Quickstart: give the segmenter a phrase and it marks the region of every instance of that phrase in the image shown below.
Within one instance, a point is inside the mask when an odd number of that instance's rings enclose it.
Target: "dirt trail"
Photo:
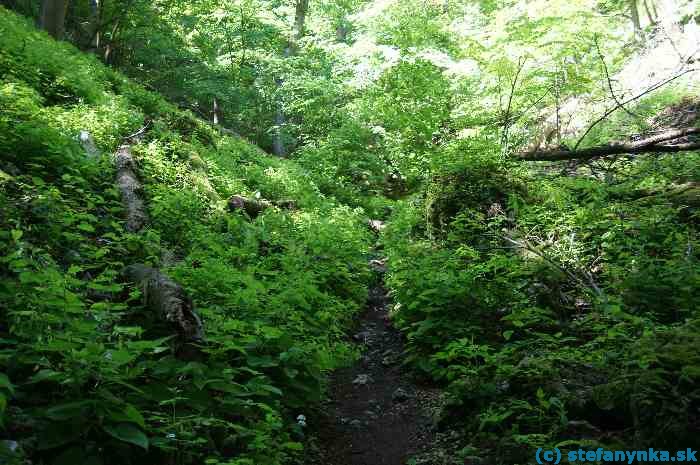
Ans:
[[[437,390],[417,385],[407,371],[400,366],[403,347],[401,334],[389,324],[388,313],[390,301],[385,288],[381,284],[371,288],[366,311],[353,338],[364,347],[362,358],[355,366],[337,371],[332,378],[329,394],[330,398],[318,433],[321,455],[313,464],[336,465],[404,465],[411,456],[425,449],[431,442],[431,420],[427,411],[439,395]],[[384,266],[381,262],[374,261],[379,274]]]

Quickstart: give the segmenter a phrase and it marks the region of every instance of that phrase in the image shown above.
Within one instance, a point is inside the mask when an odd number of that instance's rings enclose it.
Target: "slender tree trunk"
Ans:
[[[298,41],[302,38],[305,33],[305,22],[307,10],[308,10],[309,0],[297,0],[296,6],[295,19],[295,23],[294,36],[292,42],[292,54],[296,53],[294,49],[296,46]]]
[[[87,32],[89,36],[88,40],[84,43],[84,48],[94,53],[97,53],[101,45],[102,33],[101,35],[102,12],[102,0],[90,0],[90,15],[87,28]]]
[[[651,9],[651,13],[653,14],[655,22],[658,22],[659,15],[657,10],[656,7],[654,0],[649,0],[649,2]]]
[[[633,25],[634,29],[635,36],[638,37],[641,35],[641,26],[638,6],[637,1],[639,0],[630,0],[630,12]]]
[[[279,157],[286,157],[287,153],[285,144],[284,143],[282,129],[286,121],[283,109],[281,98],[279,95],[283,80],[280,78],[276,78],[275,83],[278,94],[276,98],[277,99],[275,111],[274,122],[273,145],[273,154]],[[288,58],[291,54],[291,50],[290,46],[286,46],[284,53],[284,58]]]
[[[68,0],[43,0],[42,3],[40,17],[40,27],[46,31],[57,40],[62,40],[65,32],[65,21],[68,4]]]
[[[643,0],[643,4],[648,18],[651,25],[657,24],[656,23],[656,18],[651,9],[649,3],[651,3],[647,0]],[[653,7],[653,2],[652,5]]]
[[[115,22],[112,28],[110,37],[109,42],[105,46],[103,57],[105,63],[109,64],[110,60],[112,56],[113,49],[113,45],[115,41],[115,37],[117,32],[119,28],[121,18],[118,18]]]
[[[285,118],[281,102],[278,101],[275,112],[274,123],[275,127],[273,137],[273,154],[279,157],[285,157],[287,155],[282,133],[282,127],[285,122]],[[281,87],[282,82],[281,80],[277,80],[276,84],[278,88]]]
[[[295,20],[293,33],[284,52],[284,57],[287,58],[296,54],[298,43],[305,33],[305,24],[306,14],[308,10],[309,0],[297,0],[295,11]],[[273,153],[280,157],[284,157],[288,154],[284,143],[282,131],[282,126],[286,123],[286,118],[279,97],[276,104],[275,119],[275,131],[273,135]],[[282,86],[283,80],[278,78],[275,82],[278,89]]]

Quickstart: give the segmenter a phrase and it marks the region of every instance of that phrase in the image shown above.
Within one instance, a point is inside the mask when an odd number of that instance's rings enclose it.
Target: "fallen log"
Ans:
[[[126,230],[133,233],[141,230],[147,222],[147,215],[145,211],[145,207],[140,195],[143,188],[136,174],[136,164],[129,145],[122,145],[118,149],[114,157],[114,162],[116,169],[116,183],[121,195],[124,206],[126,210],[127,216]]]
[[[187,342],[198,342],[203,340],[204,336],[203,326],[201,320],[195,311],[193,303],[182,287],[159,270],[140,264],[135,264],[126,267],[123,271],[123,276],[130,282],[137,284],[142,292],[144,305],[150,310],[154,311],[162,319],[175,326],[181,338]]]
[[[687,140],[683,141],[677,140],[700,134],[700,128],[672,129],[637,140],[623,143],[615,143],[574,150],[570,150],[565,147],[560,147],[552,149],[519,152],[515,155],[517,159],[528,161],[550,161],[583,160],[616,155],[650,153],[670,153],[686,151],[700,150],[700,141]]]
[[[258,216],[265,210],[272,207],[276,207],[286,210],[296,210],[297,206],[294,200],[269,201],[260,199],[251,199],[238,195],[234,195],[228,199],[228,208],[230,212],[241,211],[246,213],[249,217],[254,219]]]

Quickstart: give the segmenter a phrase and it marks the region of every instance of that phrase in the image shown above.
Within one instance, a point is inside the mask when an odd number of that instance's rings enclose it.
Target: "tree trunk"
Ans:
[[[296,7],[295,16],[295,20],[294,37],[291,46],[291,53],[294,54],[296,50],[294,49],[297,45],[297,42],[302,38],[305,33],[305,22],[307,10],[308,10],[309,0],[297,0]]]
[[[643,0],[643,4],[645,8],[646,13],[650,23],[652,25],[656,24],[656,17],[649,5],[649,0]],[[653,2],[652,5],[653,7]]]
[[[287,157],[286,149],[283,138],[282,128],[285,122],[285,117],[282,106],[282,103],[279,96],[275,97],[277,98],[274,121],[273,146],[273,154],[279,157]],[[283,83],[282,79],[277,78],[275,83],[278,93]],[[285,58],[287,55],[287,51],[285,51]]]
[[[109,64],[112,56],[115,40],[116,35],[118,30],[119,30],[120,22],[122,18],[121,17],[116,19],[112,28],[110,36],[109,41],[105,46],[103,55],[103,59],[106,64]]]
[[[305,33],[305,21],[308,8],[309,0],[297,0],[295,11],[295,18],[293,34],[289,41],[284,53],[284,57],[287,58],[296,54],[298,43]],[[275,120],[275,130],[273,136],[273,152],[276,156],[283,157],[287,156],[287,150],[284,143],[282,131],[282,127],[285,123],[286,119],[279,96],[276,103]],[[278,78],[275,80],[278,92],[284,80]]]
[[[639,0],[630,0],[630,12],[633,25],[634,29],[635,37],[639,37],[641,34],[641,26],[639,12],[637,2]]]
[[[43,0],[42,3],[40,17],[40,27],[46,31],[57,40],[62,40],[65,32],[65,21],[68,4],[68,0]]]
[[[101,17],[101,0],[91,0],[90,5],[91,9],[88,28],[88,31],[90,38],[87,48],[95,53],[101,47],[101,33],[100,29]]]
[[[347,40],[348,28],[346,24],[345,23],[345,19],[343,19],[341,23],[336,28],[336,41],[341,43],[345,43]]]

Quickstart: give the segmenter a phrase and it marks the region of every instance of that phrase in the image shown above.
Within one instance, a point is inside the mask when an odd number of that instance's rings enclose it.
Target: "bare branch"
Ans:
[[[637,115],[632,112],[624,106],[624,104],[620,102],[615,93],[612,86],[612,82],[607,65],[604,57],[600,49],[597,35],[594,40],[594,41],[598,55],[602,65],[608,86],[611,96],[619,108],[623,109],[627,114],[633,117],[637,117]]]
[[[558,269],[572,280],[586,287],[590,287],[597,295],[602,296],[603,294],[602,290],[596,284],[589,272],[583,272],[589,282],[587,283],[581,278],[558,262],[544,251],[540,248],[530,243],[528,240],[524,239],[520,241],[513,238],[508,235],[505,235],[501,237],[507,242],[515,246],[526,250],[538,256],[554,267]]]
[[[505,150],[507,150],[509,131],[510,126],[509,122],[512,105],[513,100],[517,85],[518,80],[521,73],[527,60],[526,58],[519,58],[518,64],[518,68],[511,84],[510,94],[506,110],[504,119],[505,123],[503,131],[502,144]]]

